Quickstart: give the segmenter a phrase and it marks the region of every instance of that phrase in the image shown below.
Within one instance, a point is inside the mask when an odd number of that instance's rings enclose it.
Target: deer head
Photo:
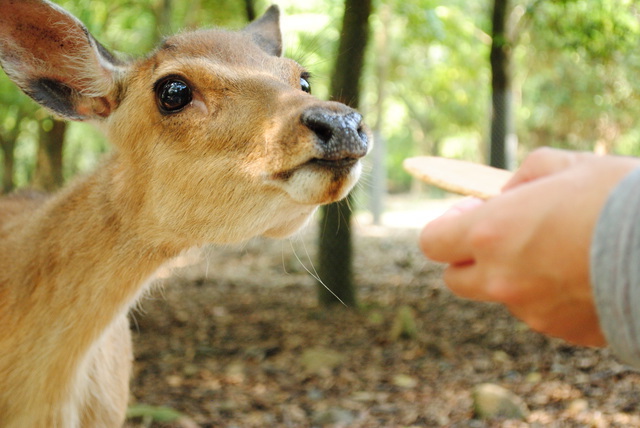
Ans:
[[[105,132],[116,151],[107,166],[112,172],[113,200],[124,205],[139,221],[133,226],[153,240],[170,239],[189,245],[240,241],[257,235],[280,237],[292,233],[302,225],[318,205],[341,200],[355,184],[361,172],[360,158],[370,149],[370,135],[357,112],[340,103],[321,101],[309,94],[309,72],[292,60],[283,57],[278,8],[273,5],[260,19],[235,32],[213,29],[183,33],[166,39],[150,56],[136,60],[121,60],[104,48],[75,17],[46,0],[0,0],[0,63],[10,78],[38,103],[66,119],[96,122]]]

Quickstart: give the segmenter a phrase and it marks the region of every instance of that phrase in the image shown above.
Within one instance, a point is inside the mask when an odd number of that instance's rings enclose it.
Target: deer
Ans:
[[[63,119],[92,122],[104,132],[113,150],[93,171],[76,178],[52,195],[14,194],[0,198],[0,427],[116,427],[124,424],[133,356],[128,312],[149,286],[152,275],[163,263],[196,246],[242,242],[254,237],[285,238],[303,227],[319,206],[343,199],[361,176],[363,158],[371,148],[371,134],[359,112],[339,102],[320,100],[310,94],[309,71],[284,56],[278,6],[272,6],[259,18],[238,31],[212,28],[180,33],[164,39],[154,51],[142,58],[123,58],[107,51],[77,18],[49,0],[0,0],[0,65],[11,80],[37,103]]]

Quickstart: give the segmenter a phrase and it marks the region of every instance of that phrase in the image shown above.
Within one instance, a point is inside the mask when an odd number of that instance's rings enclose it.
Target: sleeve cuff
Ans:
[[[601,327],[612,351],[622,362],[640,368],[640,167],[628,174],[612,191],[601,213],[596,226],[591,247],[591,279],[595,302]]]

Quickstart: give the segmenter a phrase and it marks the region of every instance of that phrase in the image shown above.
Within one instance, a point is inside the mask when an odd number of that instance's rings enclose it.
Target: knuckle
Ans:
[[[498,302],[503,304],[510,308],[518,307],[522,304],[523,298],[523,293],[515,284],[515,283],[503,275],[494,275],[488,284],[486,292],[491,301]]]
[[[478,252],[484,252],[489,250],[492,248],[501,240],[502,236],[501,230],[499,226],[496,222],[489,222],[485,221],[476,225],[471,231],[469,237],[469,241],[471,248]]]
[[[542,147],[534,150],[528,155],[523,164],[535,164],[533,165],[541,164],[545,164],[552,160],[557,159],[563,157],[567,155],[566,153],[557,149],[552,148],[548,147]]]
[[[448,248],[448,244],[443,236],[436,232],[438,231],[428,225],[420,232],[419,245],[421,250],[426,257],[432,260],[438,261],[443,258],[443,252],[446,252]]]

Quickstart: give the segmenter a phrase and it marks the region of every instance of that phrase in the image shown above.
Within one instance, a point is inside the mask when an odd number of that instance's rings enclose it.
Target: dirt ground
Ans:
[[[147,416],[129,418],[128,427],[299,427],[325,426],[346,427],[475,427],[496,426],[619,427],[640,426],[640,375],[615,361],[607,350],[580,349],[535,333],[513,318],[500,306],[460,300],[449,293],[441,281],[442,267],[424,259],[417,247],[418,223],[390,216],[389,227],[368,226],[365,218],[355,226],[356,279],[361,307],[322,309],[316,305],[316,282],[305,269],[313,270],[317,233],[313,225],[291,240],[277,241],[258,239],[240,246],[193,251],[175,262],[176,267],[158,273],[160,287],[148,295],[132,317],[136,357],[132,388],[132,406]],[[514,392],[530,410],[525,420],[479,419],[473,414],[472,389],[482,383],[494,383]],[[161,422],[163,411],[172,419],[175,410],[183,416],[172,422]],[[398,320],[405,320],[405,330],[398,329]]]

